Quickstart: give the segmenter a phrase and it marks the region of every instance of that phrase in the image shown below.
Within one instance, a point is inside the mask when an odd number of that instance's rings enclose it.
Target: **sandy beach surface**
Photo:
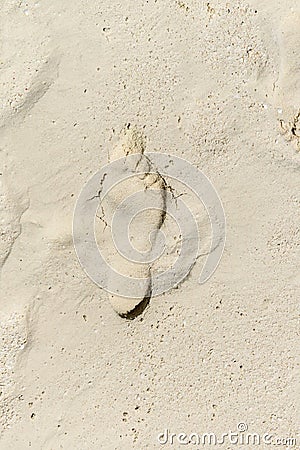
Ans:
[[[297,448],[297,412],[299,331],[298,310],[300,287],[299,259],[300,152],[300,5],[297,0],[168,0],[36,1],[2,0],[0,15],[0,88],[1,106],[0,129],[0,293],[0,450],[84,450],[202,448],[191,439],[191,433],[214,433],[219,440],[215,449]],[[109,294],[91,281],[80,265],[73,245],[72,230],[73,213],[79,193],[90,177],[108,162],[123,127],[139,130],[148,151],[166,153],[185,159],[208,177],[221,199],[226,217],[226,246],[217,270],[204,285],[197,282],[209,248],[209,232],[203,209],[191,196],[189,208],[200,209],[203,251],[184,282],[149,301],[148,307],[131,321],[118,315],[119,302],[110,301]],[[271,437],[257,445],[220,438],[231,430],[239,437],[247,432]],[[175,250],[162,259],[161,267],[166,268],[174,263]],[[108,228],[98,233],[102,248],[108,248]],[[160,218],[152,215],[149,220],[156,227]],[[148,178],[136,185],[152,186]]]

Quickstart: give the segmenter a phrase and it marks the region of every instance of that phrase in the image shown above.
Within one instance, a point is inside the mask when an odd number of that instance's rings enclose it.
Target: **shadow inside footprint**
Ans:
[[[143,313],[145,309],[146,309],[150,302],[151,297],[151,293],[146,297],[132,310],[126,313],[120,314],[119,312],[119,316],[128,320],[133,320]]]

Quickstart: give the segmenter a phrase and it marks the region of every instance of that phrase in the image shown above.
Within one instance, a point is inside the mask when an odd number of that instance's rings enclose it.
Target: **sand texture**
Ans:
[[[243,421],[251,432],[282,438],[297,437],[298,352],[300,275],[299,271],[300,141],[300,6],[297,0],[216,0],[212,1],[180,0],[118,1],[2,0],[0,14],[0,90],[1,106],[0,129],[0,302],[0,450],[99,450],[179,448],[199,448],[195,445],[159,444],[158,435],[167,429],[172,433],[227,433]],[[201,236],[200,252],[190,272],[176,288],[150,299],[152,276],[175,264],[183,237],[171,217],[165,220],[158,210],[137,220],[132,233],[136,246],[147,253],[151,230],[155,241],[164,232],[169,251],[154,265],[124,263],[112,248],[109,221],[115,206],[124,196],[143,191],[145,198],[166,190],[174,200],[185,201],[197,220]],[[77,197],[92,175],[106,164],[124,156],[124,151],[141,155],[140,163],[146,173],[113,192],[104,202],[95,224],[98,243],[112,263],[126,275],[150,279],[140,299],[114,296],[93,283],[81,267],[73,245],[72,224]],[[226,245],[220,264],[210,279],[200,286],[198,280],[210,249],[210,227],[205,209],[190,192],[175,181],[167,185],[158,175],[149,174],[144,151],[167,153],[187,160],[207,176],[220,196],[226,216]],[[227,441],[214,449],[271,449],[273,445],[234,445]],[[162,209],[165,199],[157,196],[157,206]],[[274,448],[298,448],[283,444]]]

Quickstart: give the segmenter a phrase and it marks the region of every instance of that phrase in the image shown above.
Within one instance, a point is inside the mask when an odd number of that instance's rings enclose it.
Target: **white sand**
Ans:
[[[1,294],[0,402],[1,450],[70,450],[182,448],[179,444],[160,446],[156,436],[167,428],[174,433],[213,432],[220,436],[245,421],[249,431],[281,437],[296,436],[297,342],[299,286],[300,88],[300,6],[296,0],[205,1],[187,0],[62,1],[2,0],[0,16],[1,58],[0,232]],[[72,219],[75,202],[84,184],[107,160],[112,141],[127,122],[143,129],[149,148],[186,158],[209,177],[223,201],[227,222],[227,243],[220,266],[210,280],[201,287],[197,282],[204,258],[200,258],[187,280],[177,288],[151,301],[143,315],[130,322],[121,318],[112,310],[107,293],[91,282],[78,263],[72,241]],[[219,448],[256,448],[227,443]],[[271,448],[263,443],[257,449]]]

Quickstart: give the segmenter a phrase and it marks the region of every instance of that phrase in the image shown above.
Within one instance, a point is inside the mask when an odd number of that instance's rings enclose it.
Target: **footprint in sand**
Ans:
[[[132,255],[139,254],[138,261],[130,255],[124,256],[120,250],[121,245],[114,246],[109,256],[109,262],[118,272],[130,278],[136,278],[147,279],[146,286],[142,291],[140,298],[128,298],[110,294],[110,302],[115,311],[122,317],[132,318],[141,313],[148,304],[151,297],[151,255],[155,246],[159,231],[165,219],[166,203],[165,191],[166,187],[165,181],[158,172],[154,173],[150,162],[144,154],[145,146],[143,135],[134,128],[127,126],[121,133],[119,141],[112,151],[110,158],[111,162],[120,158],[135,154],[140,156],[135,164],[131,159],[125,160],[126,169],[134,175],[130,179],[124,180],[113,188],[101,203],[102,215],[109,224],[114,219],[119,232],[115,235],[114,243],[119,242],[127,232],[132,250]],[[143,206],[155,198],[155,208],[146,208],[143,212]],[[109,281],[109,287],[115,292],[114,279],[112,275]]]
[[[206,176],[196,167],[182,158],[159,152],[145,153],[145,144],[142,134],[135,128],[128,126],[121,133],[120,139],[111,154],[109,163],[95,173],[82,190],[77,201],[73,221],[73,240],[78,258],[87,275],[100,287],[108,292],[112,307],[122,317],[133,318],[142,312],[150,300],[180,285],[188,277],[198,258],[202,267],[199,279],[200,284],[205,283],[216,270],[223,253],[225,242],[225,217],[223,207],[216,191]]]

